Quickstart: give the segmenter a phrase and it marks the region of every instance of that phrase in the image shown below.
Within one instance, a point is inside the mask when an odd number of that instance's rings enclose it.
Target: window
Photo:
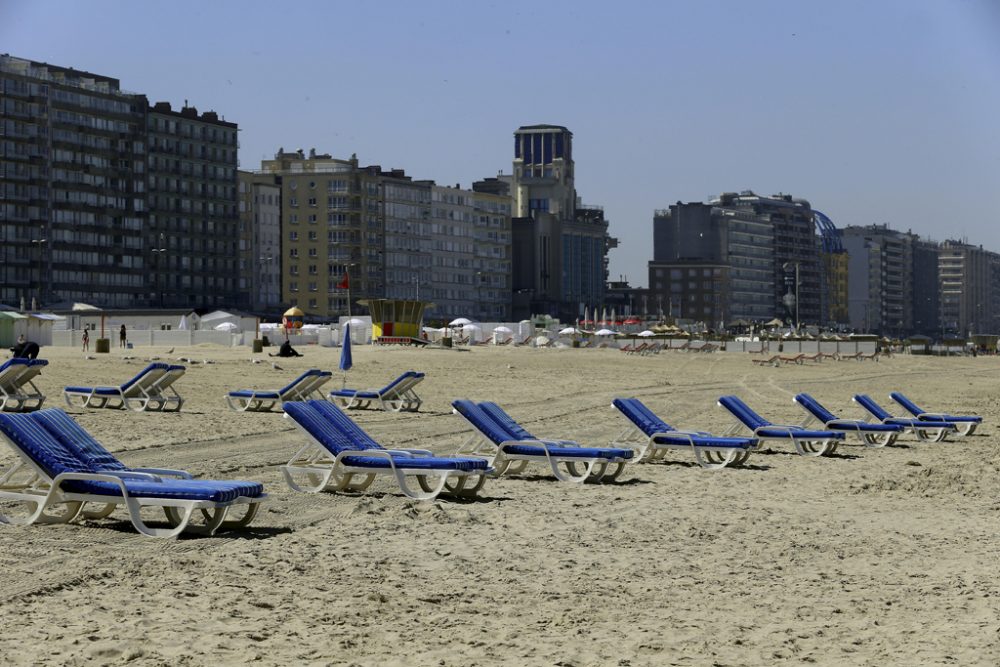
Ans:
[[[293,281],[289,283],[289,288],[291,292],[297,292],[299,288],[298,287],[298,283],[297,281]]]
[[[310,214],[308,220],[309,224],[316,224],[317,220],[317,215],[315,214]]]
[[[293,197],[291,198],[290,199],[290,206],[293,207],[298,207],[298,202],[297,198]]]
[[[298,224],[298,215],[294,213],[290,215],[290,223],[293,224]]]
[[[315,208],[317,204],[317,199],[314,197],[312,197],[308,199],[308,205]]]
[[[289,240],[292,241],[297,241],[298,239],[298,232],[296,231],[290,231],[289,234]]]

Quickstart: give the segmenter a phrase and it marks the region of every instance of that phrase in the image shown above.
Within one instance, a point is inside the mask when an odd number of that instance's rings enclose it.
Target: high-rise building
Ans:
[[[281,306],[281,187],[276,176],[272,174],[256,174],[240,170],[239,175],[239,287],[241,294],[241,306],[254,312],[276,311]]]
[[[912,282],[913,303],[912,310],[913,331],[924,335],[935,336],[940,332],[940,315],[939,311],[940,295],[940,285],[938,269],[938,260],[939,244],[918,239],[914,241],[912,255],[913,259]]]
[[[843,244],[851,256],[849,272],[849,305],[851,324],[856,329],[864,329],[895,337],[904,336],[914,330],[913,247],[918,238],[911,233],[894,230],[884,225],[848,226],[842,230]]]
[[[380,208],[379,169],[359,168],[356,156],[348,160],[336,159],[327,154],[318,155],[312,149],[307,157],[303,151],[289,152],[279,149],[273,160],[262,161],[262,172],[279,177],[281,192],[282,301],[286,304],[296,305],[309,315],[325,318],[363,311],[355,302],[360,299],[384,297],[383,268],[384,226]]]
[[[524,296],[531,312],[545,312],[569,320],[579,317],[587,306],[599,307],[603,304],[608,269],[607,254],[618,242],[608,234],[608,223],[599,207],[583,206],[576,192],[571,132],[566,127],[551,125],[521,126],[514,134],[515,146],[512,175],[509,179],[513,204],[513,291]],[[526,317],[529,312],[515,312],[514,317]],[[520,306],[522,300],[515,296],[515,304]]]
[[[187,307],[236,305],[236,125],[222,120],[212,111],[200,115],[187,105],[176,113],[165,102],[150,107],[146,96],[122,91],[118,79],[0,54],[0,193],[0,301],[13,305],[22,301],[81,301],[112,308],[165,305]]]
[[[348,314],[348,283],[353,314],[363,311],[356,301],[371,298],[424,300],[436,304],[428,315],[438,320],[471,315],[481,319],[509,319],[511,310],[510,279],[510,199],[507,195],[438,186],[431,180],[414,180],[401,169],[384,170],[378,166],[360,167],[356,156],[344,161],[325,155],[279,152],[273,160],[262,162],[263,173],[278,176],[282,194],[282,293],[284,302],[297,305],[312,316],[327,318]]]
[[[145,250],[146,200],[146,99],[121,90],[117,79],[0,54],[0,280],[0,302],[12,305],[61,301],[83,301],[107,307],[144,306],[150,292],[145,279],[149,257]]]
[[[166,307],[232,307],[239,303],[238,270],[237,153],[237,125],[223,120],[214,112],[201,113],[187,105],[175,112],[167,102],[158,102],[149,109],[147,116],[148,147],[149,223],[146,230],[146,246],[157,251],[148,274],[152,281],[151,303]]]
[[[961,336],[980,333],[994,333],[1000,329],[997,305],[1000,289],[996,281],[1000,262],[1000,255],[963,242],[950,240],[941,244],[938,253],[938,273],[940,289],[940,301],[939,322],[943,333]]]
[[[725,193],[707,203],[679,203],[654,213],[654,259],[649,265],[649,295],[657,304],[666,303],[668,316],[701,321],[711,327],[721,327],[727,322],[769,320],[777,316],[793,324],[822,324],[828,320],[821,307],[821,272],[819,246],[812,209],[807,201],[786,195],[763,197],[745,190],[741,193]]]

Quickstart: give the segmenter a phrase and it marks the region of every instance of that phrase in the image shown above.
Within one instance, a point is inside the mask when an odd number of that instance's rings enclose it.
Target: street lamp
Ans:
[[[160,233],[158,237],[158,247],[151,249],[156,259],[156,263],[155,284],[158,295],[159,307],[163,309],[162,268],[162,263],[164,254],[167,250],[165,242],[164,234]]]

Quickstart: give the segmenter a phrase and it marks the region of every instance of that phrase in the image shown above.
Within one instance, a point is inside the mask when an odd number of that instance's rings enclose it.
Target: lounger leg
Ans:
[[[704,451],[699,448],[695,448],[695,454],[698,464],[702,467],[708,469],[720,469],[725,467],[731,463],[739,452],[739,450],[732,450],[723,454],[724,453],[708,450]]]
[[[146,536],[164,538],[173,538],[177,536],[187,527],[194,509],[194,504],[177,507],[176,524],[170,520],[172,527],[167,529],[163,528],[153,528],[147,525],[141,518],[141,504],[134,498],[128,497],[124,498],[131,522],[138,532]]]
[[[571,461],[565,461],[567,472],[562,472],[559,468],[559,464],[558,460],[549,458],[550,467],[555,477],[561,481],[566,481],[576,483],[583,483],[590,477],[594,467],[600,461],[597,459],[592,459],[586,464],[583,474],[577,473],[577,464],[583,462]]]
[[[287,485],[292,489],[296,491],[310,493],[318,493],[322,491],[326,488],[333,473],[333,469],[312,471],[306,471],[285,466],[281,468],[284,477]],[[297,480],[302,477],[308,480],[309,484],[304,485]]]
[[[244,515],[238,519],[224,521],[221,525],[222,528],[227,529],[242,528],[248,526],[254,519],[260,507],[260,502],[254,502],[248,504]]]
[[[88,511],[83,511],[83,517],[86,519],[100,519],[105,518],[111,514],[112,514],[116,507],[116,504],[112,503],[106,503],[100,510]]]
[[[394,474],[398,484],[403,493],[408,497],[417,500],[431,500],[435,498],[440,494],[444,487],[449,475],[447,473],[439,474],[417,475],[418,485],[422,488],[427,490],[422,492],[411,488],[406,480],[406,476],[399,470],[394,468]],[[436,478],[437,483],[432,485],[429,478]]]

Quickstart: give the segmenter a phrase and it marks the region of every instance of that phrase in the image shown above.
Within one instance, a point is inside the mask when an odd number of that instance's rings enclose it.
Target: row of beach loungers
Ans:
[[[132,378],[117,386],[66,386],[62,392],[69,407],[125,409],[136,411],[179,411],[185,400],[176,392],[175,384],[186,372],[185,366],[155,362],[145,367]],[[410,370],[403,373],[384,387],[360,390],[345,388],[329,392],[328,398],[346,409],[373,407],[388,411],[417,411],[422,403],[414,388],[425,378],[424,373]],[[280,389],[270,390],[238,390],[229,392],[225,398],[230,408],[236,411],[268,411],[289,401],[299,401],[323,397],[319,389],[332,378],[332,372],[318,369],[309,369]],[[47,398],[33,382],[48,361],[13,358],[0,365],[0,411],[26,411],[40,409]]]
[[[690,450],[701,467],[716,468],[742,464],[766,442],[788,442],[803,456],[829,455],[852,432],[868,447],[884,447],[907,432],[922,440],[942,440],[949,435],[970,435],[981,422],[981,417],[927,413],[904,395],[895,391],[890,397],[914,416],[906,418],[893,417],[867,395],[857,394],[853,400],[869,413],[865,420],[839,418],[806,393],[793,399],[807,412],[802,425],[777,425],[760,416],[736,396],[722,396],[717,402],[735,418],[733,427],[721,435],[675,429],[636,398],[616,398],[612,404],[628,421],[628,425],[608,447],[585,447],[574,441],[536,437],[495,403],[456,399],[451,409],[470,426],[470,434],[453,456],[438,456],[425,449],[385,449],[330,400],[315,398],[283,401],[283,411],[307,440],[281,470],[290,489],[307,492],[336,491],[363,492],[379,475],[392,477],[406,496],[424,501],[445,493],[468,498],[480,492],[487,477],[521,473],[529,464],[544,464],[558,480],[570,482],[615,480],[630,463],[659,459],[672,449]],[[0,523],[68,522],[79,518],[104,518],[123,504],[138,532],[153,537],[173,537],[188,529],[196,509],[205,521],[195,529],[212,535],[217,529],[247,526],[266,497],[262,485],[256,482],[195,480],[186,471],[127,468],[60,408],[16,414],[0,414],[0,434],[10,443],[20,460],[0,476],[0,499],[26,504],[27,517],[0,517]],[[160,507],[167,518],[168,528],[151,527],[141,516],[142,508]],[[229,509],[244,506],[242,518],[226,520]],[[98,505],[98,509],[86,512],[87,505]],[[345,397],[349,406],[356,397]]]
[[[880,352],[864,353],[859,351],[853,354],[826,353],[820,352],[809,354],[801,353],[793,355],[774,354],[766,358],[752,359],[752,363],[760,365],[779,366],[783,364],[794,364],[801,365],[807,362],[819,363],[827,359],[838,361],[864,361],[868,360],[878,362],[881,356]]]

